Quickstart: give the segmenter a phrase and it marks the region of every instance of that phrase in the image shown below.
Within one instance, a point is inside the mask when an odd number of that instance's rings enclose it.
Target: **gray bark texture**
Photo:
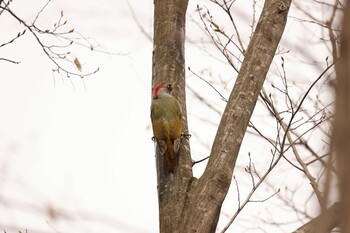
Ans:
[[[190,149],[188,140],[182,139],[179,155],[179,163],[174,176],[164,177],[160,172],[162,158],[156,149],[160,231],[161,233],[186,232],[195,232],[204,233],[215,232],[220,214],[221,207],[229,188],[238,154],[243,138],[263,84],[286,24],[290,4],[292,0],[266,0],[256,29],[248,47],[238,76],[220,123],[212,148],[208,164],[202,176],[197,179],[192,176],[192,163],[190,155]],[[164,81],[174,81],[178,83],[179,87],[174,96],[178,99],[182,108],[183,118],[183,130],[187,132],[187,121],[185,87],[185,63],[184,59],[185,19],[188,0],[154,0],[154,25],[153,75],[152,80],[153,87],[158,83]]]
[[[336,156],[337,166],[339,177],[339,182],[340,200],[341,202],[340,209],[341,223],[340,221],[341,232],[346,233],[350,233],[350,178],[349,180],[350,172],[350,122],[349,124],[350,116],[350,78],[349,74],[350,60],[350,6],[348,0],[344,11],[344,15],[341,39],[340,54],[339,60],[335,64],[337,79],[335,88],[336,100],[334,127],[332,142],[333,149]]]
[[[316,233],[329,232],[336,227],[339,226],[340,220],[340,204],[335,202],[332,206],[325,210],[322,214],[317,217],[313,219],[296,230],[292,232],[294,233]]]

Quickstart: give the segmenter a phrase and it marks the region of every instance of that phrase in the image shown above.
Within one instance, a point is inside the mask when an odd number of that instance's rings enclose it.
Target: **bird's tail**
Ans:
[[[165,175],[170,175],[168,174],[173,173],[174,175],[174,172],[177,166],[177,149],[176,152],[174,148],[174,144],[169,138],[166,143],[167,148],[164,154],[163,164],[163,168]]]

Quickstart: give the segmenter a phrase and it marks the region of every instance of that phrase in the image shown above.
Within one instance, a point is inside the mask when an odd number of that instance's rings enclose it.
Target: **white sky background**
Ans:
[[[5,230],[9,233],[21,231],[36,232],[158,232],[158,209],[154,152],[149,114],[150,101],[152,44],[141,32],[131,15],[127,2],[122,0],[87,1],[79,0],[51,1],[37,22],[44,27],[53,25],[63,9],[68,27],[94,39],[110,53],[125,53],[125,55],[108,55],[74,47],[72,53],[83,63],[83,70],[88,72],[100,66],[100,71],[84,79],[86,90],[80,78],[52,78],[52,65],[29,32],[10,45],[0,48],[0,57],[22,62],[17,65],[0,61],[0,230]],[[192,158],[197,160],[207,156],[216,128],[201,120],[202,119],[218,124],[220,117],[207,110],[188,95],[189,124],[191,135]],[[210,70],[214,79],[218,77],[230,82],[223,94],[227,97],[234,83],[235,73],[224,63],[217,62],[215,68],[211,66],[213,58],[203,56],[204,52],[191,43],[186,48],[186,64],[194,70],[209,76]],[[292,67],[301,60],[308,60],[293,50],[300,41],[309,42],[308,47],[311,51],[320,31],[302,28],[299,23],[290,19],[283,38],[294,38],[281,43],[293,51],[286,55],[286,67]],[[142,2],[134,0],[129,2],[147,33],[152,34],[153,6],[152,1]],[[11,9],[27,22],[31,22],[46,1],[28,1],[14,0]],[[312,65],[288,71],[297,84],[310,84],[319,74]],[[220,110],[224,110],[224,104],[211,88],[187,72],[189,86],[207,94],[209,100],[214,101]],[[7,41],[23,29],[15,20],[9,20],[4,12],[0,19],[0,26],[5,33],[0,33],[0,43]],[[251,143],[242,145],[242,158],[238,164],[246,166],[248,150],[253,156],[260,156],[261,151],[271,149],[261,145],[254,145],[256,152],[252,153]],[[233,184],[224,211],[230,217],[237,206]],[[188,20],[187,36],[194,41],[200,41],[204,34]],[[318,64],[331,54],[318,44],[317,60],[311,61]],[[204,2],[189,1],[188,15],[198,18],[195,6]],[[269,209],[263,202],[245,210],[255,213]],[[244,22],[251,13],[251,2],[238,15]],[[249,33],[249,27],[246,22],[240,29]],[[221,229],[229,219],[222,216]],[[231,232],[244,229],[238,226],[232,227]],[[244,37],[245,47],[249,38]],[[218,20],[225,16],[217,14]],[[194,174],[200,174],[201,167]],[[208,146],[200,145],[201,140]],[[283,180],[276,181],[281,184],[282,189]],[[266,197],[263,193],[257,197]],[[247,136],[245,141],[252,137]],[[276,64],[280,63],[279,57]]]

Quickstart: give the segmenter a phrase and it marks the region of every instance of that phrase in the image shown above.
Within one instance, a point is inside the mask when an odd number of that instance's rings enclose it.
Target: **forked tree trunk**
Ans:
[[[207,166],[203,174],[199,179],[192,177],[192,165],[188,140],[183,138],[179,153],[179,165],[174,176],[164,177],[161,173],[162,159],[156,149],[158,182],[160,232],[170,233],[175,232],[197,232],[204,233],[215,232],[220,213],[221,207],[229,188],[240,146],[256,102],[284,29],[291,0],[266,0],[265,4],[254,34],[248,47],[238,76],[220,123]],[[176,81],[180,87],[175,96],[181,104],[183,113],[183,129],[187,131],[187,120],[185,100],[185,65],[184,58],[185,18],[188,0],[155,0],[154,25],[153,73],[152,82],[153,86],[162,81]]]

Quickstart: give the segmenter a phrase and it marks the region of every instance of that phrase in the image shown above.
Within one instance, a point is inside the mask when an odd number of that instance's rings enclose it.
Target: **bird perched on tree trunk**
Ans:
[[[176,99],[172,96],[172,92],[175,85],[175,83],[167,83],[163,82],[156,85],[153,92],[153,96],[151,106],[151,117],[153,132],[159,148],[160,154],[163,155],[163,171],[165,175],[172,173],[174,174],[175,169],[177,165],[177,153],[179,149],[182,131],[181,118],[182,118],[180,105]]]

